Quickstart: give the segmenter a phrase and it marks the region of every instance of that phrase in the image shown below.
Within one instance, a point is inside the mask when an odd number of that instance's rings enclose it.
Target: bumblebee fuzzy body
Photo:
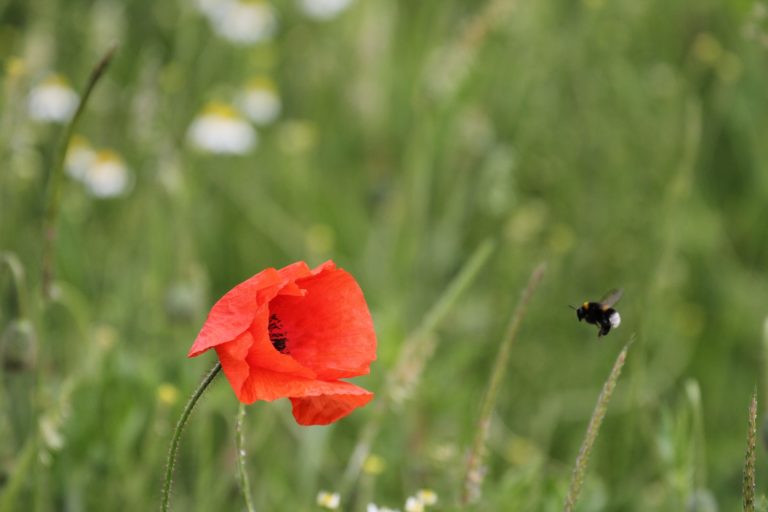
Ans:
[[[598,302],[584,302],[576,311],[577,317],[579,321],[585,320],[588,323],[599,326],[598,337],[608,334],[612,328],[617,328],[621,322],[621,318],[617,310],[613,306],[620,298],[622,294],[622,290],[615,290],[608,293],[602,301]]]

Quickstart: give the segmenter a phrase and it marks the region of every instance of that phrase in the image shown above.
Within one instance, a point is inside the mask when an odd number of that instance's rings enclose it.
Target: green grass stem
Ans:
[[[511,316],[504,335],[502,339],[489,381],[487,390],[481,406],[476,434],[468,458],[467,470],[464,477],[461,504],[465,506],[479,499],[484,475],[483,464],[486,444],[489,432],[492,414],[496,404],[500,387],[506,372],[510,353],[530,301],[546,270],[546,263],[541,263],[532,272],[520,299]]]
[[[17,458],[13,471],[9,479],[4,485],[0,494],[0,512],[12,512],[20,509],[17,501],[25,483],[29,481],[34,472],[36,457],[39,447],[39,437],[36,431],[27,438],[27,439]]]
[[[0,262],[4,266],[8,268],[13,284],[16,309],[15,314],[16,318],[26,318],[29,312],[28,307],[27,292],[26,290],[24,266],[15,254],[7,251],[2,251],[0,254]]]
[[[608,405],[626,359],[628,349],[633,341],[634,337],[623,347],[617,358],[598,398],[595,408],[588,425],[587,431],[579,451],[573,471],[568,493],[565,500],[564,512],[570,512],[574,509],[580,493],[586,473],[589,458],[607,409]]]
[[[383,390],[367,422],[361,430],[356,445],[346,467],[340,488],[341,495],[346,495],[357,480],[363,464],[370,452],[372,444],[378,433],[383,418],[391,403],[399,397],[406,397],[418,382],[422,371],[434,351],[436,342],[433,332],[448,315],[459,299],[468,289],[486,263],[493,251],[495,244],[492,240],[485,240],[476,249],[437,301],[425,316],[418,328],[404,341],[397,363],[391,372]]]
[[[61,201],[63,182],[64,167],[69,144],[92,92],[111,62],[117,48],[114,44],[106,52],[94,67],[87,82],[75,112],[65,129],[51,171],[48,176],[46,207],[43,228],[42,277],[42,289],[44,298],[50,298],[52,284],[54,277],[54,263],[56,250],[57,224]]]
[[[755,494],[756,481],[755,474],[756,452],[757,426],[756,422],[757,416],[757,392],[756,389],[753,393],[749,409],[748,427],[747,444],[743,477],[743,486],[742,490],[743,500],[743,510],[746,512],[754,512],[756,503]]]

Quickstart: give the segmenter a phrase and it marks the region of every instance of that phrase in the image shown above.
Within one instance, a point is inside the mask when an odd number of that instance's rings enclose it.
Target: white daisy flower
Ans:
[[[79,96],[68,84],[65,79],[57,75],[52,75],[37,86],[33,88],[29,95],[28,106],[30,115],[33,119],[41,121],[63,123],[69,121],[77,108],[79,100]]]
[[[335,510],[339,508],[340,502],[340,497],[339,493],[332,493],[325,491],[320,491],[317,496],[316,502],[318,506],[331,510]]]
[[[257,136],[253,127],[236,112],[231,106],[221,103],[210,103],[195,119],[190,126],[188,132],[188,139],[195,147],[202,151],[221,154],[244,154],[251,150],[257,143]]]
[[[373,503],[369,503],[366,508],[366,512],[400,512],[400,510],[398,509],[393,509],[386,507],[379,507],[375,504]]]
[[[83,183],[90,194],[98,198],[110,198],[122,195],[127,191],[129,184],[129,170],[122,158],[116,152],[109,150],[102,150],[95,153],[93,161],[82,179]]]
[[[416,492],[416,498],[420,501],[426,506],[431,506],[437,504],[437,494],[433,490],[429,489],[423,489]]]
[[[222,15],[230,4],[234,2],[234,0],[195,0],[194,4],[198,11],[209,18],[215,18]]]
[[[215,32],[224,38],[234,43],[245,45],[251,45],[271,39],[275,32],[277,25],[277,21],[272,5],[260,0],[239,0],[225,3],[211,12],[209,18]]]
[[[82,181],[95,158],[96,154],[94,150],[86,138],[75,134],[72,138],[68,147],[65,162],[65,171],[73,178],[77,180]]]
[[[281,111],[281,101],[274,82],[267,78],[256,78],[247,85],[242,92],[239,98],[238,103],[241,109],[250,120],[258,125],[264,125],[272,123],[279,115]]]
[[[417,497],[413,496],[408,497],[405,503],[404,510],[407,512],[424,512],[425,508],[424,503],[420,501]]]
[[[351,4],[351,0],[299,0],[299,5],[306,15],[318,20],[328,20],[334,18],[347,8]]]

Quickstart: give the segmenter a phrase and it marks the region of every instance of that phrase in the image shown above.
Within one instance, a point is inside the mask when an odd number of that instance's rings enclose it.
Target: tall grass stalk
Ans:
[[[418,383],[423,369],[433,353],[436,345],[435,330],[448,315],[459,299],[474,281],[493,251],[495,244],[492,240],[485,240],[474,252],[434,305],[425,316],[421,324],[403,343],[398,361],[389,376],[382,392],[367,422],[361,430],[354,450],[347,464],[340,488],[341,495],[348,494],[359,475],[363,464],[370,453],[372,444],[378,433],[385,413],[393,402],[404,400]]]
[[[768,402],[768,381],[768,316],[766,316],[763,322],[762,345],[762,381],[764,394],[763,401]]]
[[[444,65],[450,68],[454,74],[448,82],[449,86],[443,88],[442,92],[445,98],[453,100],[456,93],[459,92],[472,75],[473,66],[479,61],[478,55],[483,49],[486,43],[495,32],[506,27],[517,4],[517,0],[490,0],[473,16],[464,24],[461,30],[457,32],[456,38],[442,48]]]
[[[0,254],[0,264],[7,267],[14,287],[15,303],[16,310],[14,315],[18,318],[26,318],[29,312],[28,309],[27,292],[25,282],[25,277],[24,266],[15,254],[7,251],[2,251]]]
[[[87,82],[74,115],[65,128],[56,157],[48,177],[46,206],[43,227],[42,276],[42,286],[43,296],[48,300],[51,296],[51,288],[54,277],[54,264],[57,233],[56,228],[61,200],[65,160],[70,141],[94,88],[107,69],[118,46],[112,45],[94,67]]]
[[[246,467],[246,460],[245,439],[244,432],[245,404],[240,401],[236,424],[236,439],[237,459],[238,463],[237,468],[238,478],[240,486],[245,502],[247,512],[254,512],[255,510],[251,494],[250,484],[248,478]]]
[[[0,405],[4,409],[9,406],[8,415],[12,422],[16,418],[23,418],[13,429],[19,443],[25,436],[24,445],[15,455],[13,468],[5,485],[0,485],[0,512],[16,510],[16,503],[24,487],[30,480],[30,476],[35,474],[40,438],[37,416],[38,403],[35,399],[34,383],[39,377],[36,373],[31,381],[25,381],[21,388],[3,388],[10,383],[5,379],[5,356],[0,363]],[[16,335],[26,337],[26,344],[34,343],[36,329],[33,321],[28,317],[31,313],[28,299],[24,266],[20,259],[11,251],[1,251],[0,256],[0,276],[4,266],[8,269],[13,290],[14,310],[11,317],[20,320],[17,324],[13,320],[2,326],[3,330],[0,334],[3,338],[14,323],[20,329]],[[2,345],[4,340],[0,339],[0,355],[8,349]],[[35,479],[35,496],[39,490],[39,479]],[[23,404],[23,408],[14,406],[14,401],[16,405]],[[33,363],[34,372],[38,366]]]
[[[166,467],[165,477],[162,489],[161,502],[161,511],[166,512],[169,510],[169,502],[172,483],[172,479],[181,435],[194,408],[201,396],[221,370],[221,365],[219,361],[208,373],[193,394],[187,403],[177,424],[173,432]]]
[[[707,480],[706,467],[706,438],[704,428],[704,419],[702,410],[701,391],[698,382],[694,379],[688,379],[684,385],[687,397],[689,402],[692,415],[692,428],[691,433],[693,442],[692,453],[693,481],[694,489],[705,489]]]
[[[597,402],[588,426],[586,434],[579,451],[573,471],[568,493],[565,500],[564,512],[571,512],[574,508],[579,496],[583,483],[591,451],[598,434],[602,421],[606,413],[608,405],[626,359],[628,349],[634,340],[634,335],[625,346],[618,356],[598,398]]]
[[[20,506],[17,502],[20,494],[26,484],[34,473],[35,464],[40,444],[38,433],[35,430],[27,439],[15,462],[14,469],[7,482],[4,483],[0,493],[0,512],[12,512],[17,510],[21,510]]]
[[[755,512],[755,491],[756,483],[755,474],[757,426],[756,428],[757,408],[757,393],[756,389],[753,393],[749,409],[748,425],[747,446],[746,450],[742,492],[743,498],[743,510],[746,512]]]
[[[497,400],[500,387],[507,369],[507,364],[512,347],[532,296],[542,279],[546,269],[546,263],[541,263],[533,271],[518,303],[509,321],[493,367],[486,394],[481,405],[479,420],[473,444],[468,457],[467,469],[464,477],[461,504],[465,506],[480,499],[482,481],[484,476],[483,465],[486,444],[489,432],[492,414]]]

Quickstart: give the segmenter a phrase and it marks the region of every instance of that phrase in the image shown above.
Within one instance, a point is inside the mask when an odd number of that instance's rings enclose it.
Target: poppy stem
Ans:
[[[245,442],[243,426],[245,415],[245,404],[240,401],[236,424],[236,443],[238,466],[238,477],[246,505],[246,510],[249,512],[255,511],[251,494],[250,484],[247,476],[246,467],[246,457]]]
[[[188,401],[174,430],[171,441],[166,468],[165,478],[162,490],[161,505],[161,511],[166,512],[169,510],[169,503],[172,480],[181,435],[188,420],[197,402],[213,380],[217,376],[221,369],[221,365],[219,361],[208,373]]]

